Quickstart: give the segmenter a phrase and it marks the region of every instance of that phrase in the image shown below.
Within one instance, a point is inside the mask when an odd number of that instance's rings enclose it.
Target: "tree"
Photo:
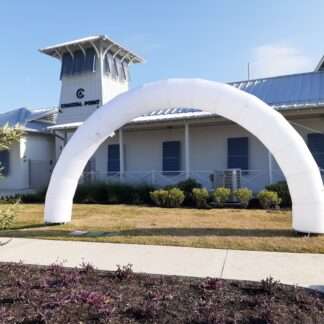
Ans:
[[[0,150],[7,150],[15,143],[19,141],[22,136],[23,136],[24,132],[21,126],[17,125],[13,127],[8,124],[6,124],[2,127],[0,127]]]
[[[14,143],[18,142],[24,133],[22,127],[18,125],[14,126],[9,126],[9,124],[6,124],[2,127],[0,127],[0,150],[9,150]],[[11,226],[15,219],[16,214],[18,205],[20,200],[17,200],[14,204],[0,209],[0,229],[6,229]],[[1,173],[2,168],[0,164],[0,176],[2,176]]]

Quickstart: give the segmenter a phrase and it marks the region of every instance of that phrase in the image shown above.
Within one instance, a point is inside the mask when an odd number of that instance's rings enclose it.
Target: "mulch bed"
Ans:
[[[133,273],[130,266],[119,268],[114,272],[97,271],[92,266],[85,264],[79,269],[70,269],[57,265],[46,267],[27,266],[22,264],[0,264],[0,323],[19,323],[30,324],[53,323],[192,323],[198,324],[209,323],[324,323],[324,295],[310,290],[283,285],[269,278],[260,283],[214,279],[209,278],[203,279],[169,276],[157,276]]]

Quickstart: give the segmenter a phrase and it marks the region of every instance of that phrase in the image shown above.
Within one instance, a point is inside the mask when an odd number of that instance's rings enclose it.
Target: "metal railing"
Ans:
[[[225,186],[224,174],[225,170],[194,170],[189,172],[188,175],[184,170],[174,171],[161,171],[152,170],[148,171],[126,171],[122,173],[116,172],[110,172],[106,173],[98,172],[84,172],[80,180],[81,183],[109,182],[113,182],[135,184],[147,184],[159,187],[174,185],[189,178],[196,179],[204,187],[210,190],[214,188]],[[260,170],[242,170],[240,178],[240,187],[247,187],[256,192],[259,191],[269,184],[269,176],[268,171],[259,169]],[[276,182],[285,179],[284,178],[280,170],[277,172],[273,169],[273,182]]]

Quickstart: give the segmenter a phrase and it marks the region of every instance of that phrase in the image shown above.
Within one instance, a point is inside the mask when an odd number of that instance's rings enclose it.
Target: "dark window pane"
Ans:
[[[246,170],[249,168],[248,147],[248,138],[246,137],[242,137],[238,138],[229,138],[228,141],[228,160],[227,167],[231,169],[231,168],[235,168],[239,169]]]
[[[124,80],[128,80],[128,64],[124,61],[122,64],[122,66],[123,76]]]
[[[83,52],[80,50],[75,52],[74,51],[73,69],[73,74],[75,74],[83,72],[85,62],[85,58]]]
[[[97,57],[94,49],[93,48],[90,48],[86,49],[86,54],[84,68],[83,70],[86,72],[95,72],[96,70],[96,61]]]
[[[7,150],[2,150],[4,151],[0,151],[0,167],[1,169],[0,174],[4,176],[8,176],[9,174],[9,151]]]
[[[170,141],[168,142],[163,142],[163,171],[179,171],[180,169],[180,142],[178,141]],[[177,173],[172,173],[175,174]]]
[[[108,145],[108,172],[119,172],[120,170],[120,157],[119,144],[110,144],[112,145]]]
[[[104,59],[104,72],[108,74],[111,73],[110,61],[108,55],[106,55]]]
[[[66,54],[63,54],[62,60],[61,75],[61,79],[63,75],[71,75],[73,70],[73,61],[72,57],[69,53],[64,53]]]
[[[311,134],[308,134],[308,146],[310,150],[313,155],[315,160],[320,168],[324,168],[324,134],[313,133],[309,133]]]

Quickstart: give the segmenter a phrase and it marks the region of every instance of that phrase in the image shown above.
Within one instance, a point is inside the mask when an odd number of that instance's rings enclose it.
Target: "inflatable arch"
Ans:
[[[157,110],[179,107],[193,107],[222,116],[237,123],[257,137],[273,155],[283,172],[287,180],[293,203],[292,212],[293,217],[292,226],[294,230],[307,233],[324,233],[324,205],[323,184],[319,170],[315,161],[307,146],[302,138],[282,115],[254,96],[228,85],[211,81],[196,79],[172,79],[148,84],[121,94],[103,106],[94,113],[79,127],[63,150],[53,172],[46,196],[45,209],[45,223],[65,223],[71,220],[73,198],[78,182],[86,163],[100,145],[117,129],[138,116]]]

